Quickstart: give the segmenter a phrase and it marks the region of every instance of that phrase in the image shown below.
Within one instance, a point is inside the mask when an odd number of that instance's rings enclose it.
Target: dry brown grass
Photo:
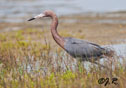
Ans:
[[[63,51],[55,42],[52,38],[49,28],[49,26],[48,22],[43,21],[46,23],[43,23],[37,22],[37,24],[29,23],[19,23],[21,24],[15,23],[4,23],[0,24],[1,31],[0,36],[0,88],[124,88],[126,87],[125,83],[126,81],[125,60],[123,66],[122,64],[121,66],[119,62],[116,62],[116,68],[111,71],[111,72],[106,69],[104,69],[100,67],[99,68],[95,65],[89,66],[90,69],[87,73],[87,70],[82,66],[83,65],[78,63],[74,66],[74,70],[72,67],[75,60],[70,56]],[[73,16],[69,17],[60,17],[60,20],[58,30],[61,35],[67,37],[71,36],[74,37],[88,40],[102,45],[107,44],[115,43],[119,43],[122,41],[117,41],[126,37],[125,34],[126,30],[124,30],[126,27],[124,24],[102,23],[95,23],[84,21],[85,20],[92,20],[94,21],[98,19],[106,19],[102,17],[90,17],[76,16]],[[104,86],[105,83],[100,85],[98,82],[99,78],[103,78],[101,77],[105,78],[108,77],[110,82],[111,83],[106,86]],[[111,78],[112,78],[114,77],[119,78],[117,82],[119,85],[112,84],[111,81],[112,82]],[[76,20],[75,24],[74,22],[64,22],[64,20],[69,20],[67,19],[72,20],[70,19],[74,19]],[[8,29],[8,28],[13,30],[14,31],[2,30],[4,29]],[[16,27],[20,27],[16,29],[16,31],[13,29]],[[17,30],[18,29],[23,29],[21,30]]]

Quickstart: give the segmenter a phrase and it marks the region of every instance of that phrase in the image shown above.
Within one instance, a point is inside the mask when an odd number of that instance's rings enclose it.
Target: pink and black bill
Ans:
[[[27,21],[31,21],[35,19],[36,18],[32,18]]]

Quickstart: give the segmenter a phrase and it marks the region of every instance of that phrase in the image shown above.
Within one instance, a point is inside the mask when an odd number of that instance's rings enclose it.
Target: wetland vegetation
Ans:
[[[0,88],[125,88],[126,86],[125,81],[126,83],[126,69],[125,58],[122,65],[119,61],[114,62],[115,68],[111,72],[106,69],[104,69],[93,64],[89,66],[90,70],[89,71],[79,63],[75,64],[72,64],[76,62],[74,58],[65,53],[65,51],[60,48],[55,42],[52,37],[50,31],[50,22],[42,21],[41,19],[41,22],[17,23],[1,23],[0,26],[1,31],[0,36]],[[126,38],[126,29],[125,31],[126,26],[125,23],[106,23],[92,22],[97,20],[108,19],[107,17],[96,16],[92,17],[88,17],[76,15],[74,16],[68,16],[60,17],[59,20],[60,20],[58,30],[61,35],[66,37],[69,36],[87,40],[103,45],[110,44],[125,43],[124,41],[120,41],[120,39]],[[104,84],[99,84],[98,81],[101,78],[106,78],[108,77],[111,81],[111,78],[115,77],[119,79],[117,81],[118,85],[113,84],[111,83],[106,86],[104,86],[105,82]],[[109,17],[109,19],[115,19],[113,20],[123,19],[118,17],[112,18]],[[75,23],[74,21],[70,22],[74,19],[75,19]]]

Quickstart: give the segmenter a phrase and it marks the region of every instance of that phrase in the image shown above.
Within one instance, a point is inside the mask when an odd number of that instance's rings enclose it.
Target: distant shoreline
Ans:
[[[63,15],[58,15],[59,18],[66,17],[80,17],[78,16],[82,17],[86,17],[90,18],[93,17],[94,18],[98,16],[98,17],[105,18],[110,18],[108,19],[115,18],[119,19],[123,18],[120,22],[126,23],[124,22],[126,22],[125,17],[126,19],[126,11],[114,11],[112,12],[90,12],[78,13]],[[26,16],[28,15],[24,16],[26,15],[19,17],[21,16],[16,17],[7,15],[7,16],[2,17],[4,16],[0,16],[0,20],[1,18],[0,23],[5,23],[3,22],[8,23],[20,23],[25,22],[26,18],[27,20],[28,18],[33,16],[34,15],[30,16],[32,15]]]
[[[62,33],[60,34],[64,36],[71,36],[83,39],[86,39],[90,41],[95,42],[99,44],[105,45],[114,44],[125,43],[126,35],[126,12],[112,12],[108,13],[102,13],[96,14],[88,13],[83,15],[83,14],[62,16],[57,17],[59,18],[59,22],[58,31]],[[46,34],[49,35],[51,37],[49,29],[50,29],[50,24],[51,20],[48,19],[36,20],[32,22],[28,22],[27,19],[33,16],[29,16],[22,19],[23,22],[0,22],[0,32],[6,32],[10,31],[25,30],[30,28],[31,29],[35,29],[42,30],[46,28],[49,32]],[[72,31],[76,34],[71,34],[71,32]],[[18,19],[14,19],[12,20],[16,20]]]

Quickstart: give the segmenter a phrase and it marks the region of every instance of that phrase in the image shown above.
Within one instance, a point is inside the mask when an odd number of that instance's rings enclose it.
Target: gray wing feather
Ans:
[[[65,46],[66,51],[72,56],[75,57],[81,57],[85,60],[88,58],[94,57],[92,58],[100,57],[103,53],[105,50],[105,49],[96,44],[88,42],[88,41],[81,40],[79,39],[73,38],[67,37],[69,38],[65,38],[65,43],[66,41]]]

